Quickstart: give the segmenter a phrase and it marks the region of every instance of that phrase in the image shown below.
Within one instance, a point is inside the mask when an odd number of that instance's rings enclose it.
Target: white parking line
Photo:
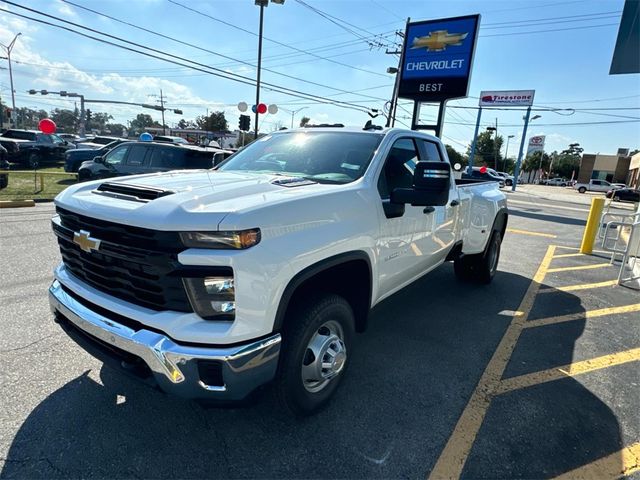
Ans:
[[[510,199],[508,199],[508,204],[519,204],[528,206],[530,208],[546,207],[556,209],[576,211],[587,213],[589,212],[589,209],[570,207],[556,205],[535,203],[522,201]]]

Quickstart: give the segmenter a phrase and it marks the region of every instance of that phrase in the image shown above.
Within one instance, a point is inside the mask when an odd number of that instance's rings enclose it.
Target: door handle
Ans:
[[[453,200],[450,202],[450,206],[455,207],[453,206],[458,206],[460,204],[458,200]]]
[[[428,206],[424,208],[423,213],[426,214],[431,213],[435,211],[435,207],[431,206]]]

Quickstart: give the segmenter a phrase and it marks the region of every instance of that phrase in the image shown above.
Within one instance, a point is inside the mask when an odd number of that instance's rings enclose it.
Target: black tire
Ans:
[[[501,235],[499,231],[494,231],[486,247],[484,252],[474,255],[464,255],[454,260],[454,271],[458,279],[463,281],[484,284],[489,284],[492,280],[497,270],[501,248]]]
[[[287,316],[287,321],[282,333],[283,338],[278,369],[275,382],[275,391],[279,401],[285,410],[297,416],[307,416],[324,407],[329,401],[347,370],[352,349],[355,325],[353,312],[348,302],[343,298],[334,294],[325,294],[303,299],[304,304],[294,305]],[[320,338],[322,330],[328,322],[334,322],[341,326],[346,356],[341,362],[340,370],[334,377],[316,385],[303,381],[303,362],[313,363],[309,358],[314,352],[308,347],[313,337]],[[310,391],[311,387],[321,388],[317,391]],[[328,340],[330,335],[326,334]]]
[[[584,194],[586,192],[586,188],[584,187],[579,187],[578,190],[578,192]]]
[[[29,154],[27,162],[27,166],[31,169],[36,169],[38,168],[40,164],[41,158],[40,154],[35,152],[33,152]]]
[[[509,179],[505,180],[505,185],[508,186],[512,186],[513,184],[514,183],[510,180]]]

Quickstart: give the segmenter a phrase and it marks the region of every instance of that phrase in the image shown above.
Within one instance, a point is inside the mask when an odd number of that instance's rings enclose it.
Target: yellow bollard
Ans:
[[[580,250],[580,253],[585,254],[591,254],[593,249],[593,245],[600,226],[600,222],[605,202],[605,198],[593,198],[586,226],[584,232]]]

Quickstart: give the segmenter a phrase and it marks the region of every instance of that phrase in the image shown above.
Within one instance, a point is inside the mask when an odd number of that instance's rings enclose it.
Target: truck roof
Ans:
[[[384,127],[380,129],[363,129],[362,127],[346,126],[312,126],[308,127],[303,127],[278,131],[269,133],[269,135],[276,134],[284,134],[294,132],[313,132],[317,131],[324,132],[341,133],[339,132],[351,133],[374,134],[385,135],[398,132],[414,135],[418,135],[433,140],[440,141],[439,137],[419,131],[402,128],[392,127]]]

